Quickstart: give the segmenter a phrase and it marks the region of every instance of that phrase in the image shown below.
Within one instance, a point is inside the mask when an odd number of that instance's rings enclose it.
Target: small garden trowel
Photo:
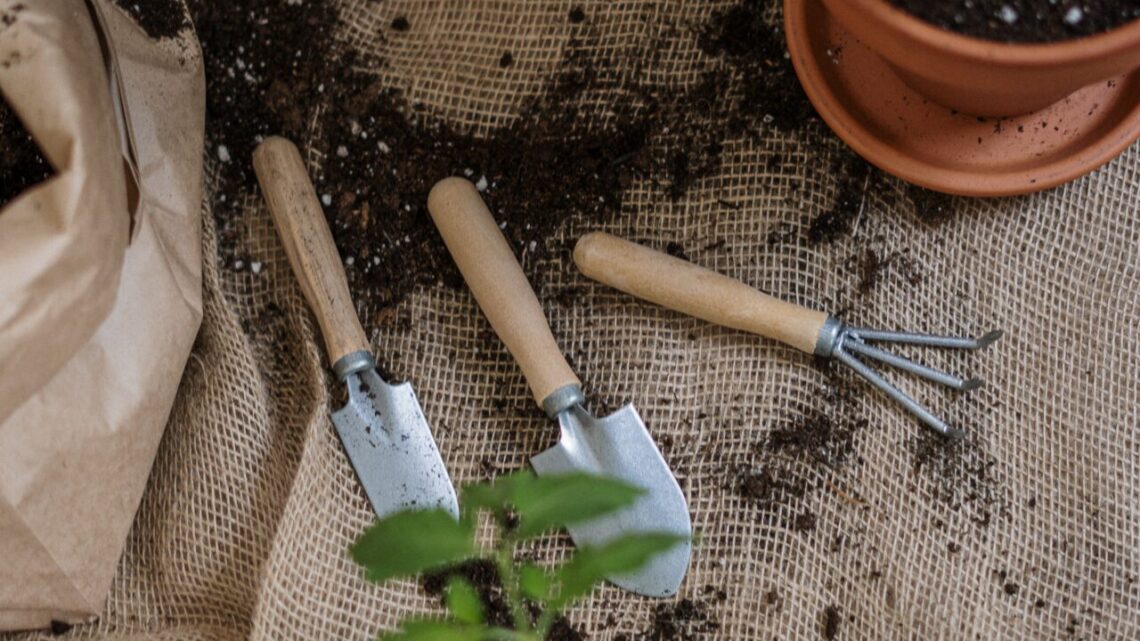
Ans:
[[[272,136],[260,144],[253,154],[253,164],[266,201],[303,292],[320,325],[333,372],[348,385],[348,404],[331,415],[336,430],[377,517],[408,509],[442,508],[459,517],[456,493],[410,383],[392,385],[379,378],[368,342],[353,306],[344,270],[319,202],[297,148],[288,140]]]
[[[605,418],[595,418],[583,407],[584,397],[579,380],[571,370],[554,339],[539,302],[509,246],[474,185],[460,178],[448,178],[436,184],[428,197],[428,208],[449,250],[483,312],[519,364],[540,407],[560,424],[561,434],[558,444],[530,459],[538,475],[552,475],[579,472],[615,477],[642,488],[647,492],[630,508],[568,529],[579,546],[594,546],[633,532],[667,532],[691,538],[692,528],[685,497],[635,409],[629,405]],[[659,597],[675,595],[686,573],[692,548],[687,541],[660,555],[634,574],[607,577],[616,585],[640,594]]]

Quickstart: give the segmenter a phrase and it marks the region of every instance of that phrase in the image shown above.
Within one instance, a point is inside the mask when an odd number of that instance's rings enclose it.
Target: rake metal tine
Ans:
[[[997,341],[1004,333],[1000,330],[994,330],[978,338],[942,336],[910,332],[902,332],[888,331],[860,328],[849,328],[850,333],[864,340],[892,342],[896,343],[959,349],[981,349]]]
[[[944,436],[954,439],[962,438],[963,432],[953,428],[933,414],[907,394],[890,383],[871,368],[867,366],[846,351],[841,346],[833,351],[833,355],[903,406],[923,422]]]
[[[946,372],[924,365],[875,347],[865,344],[859,340],[849,340],[843,342],[843,347],[849,350],[898,368],[924,378],[952,388],[959,391],[966,391],[975,389],[982,386],[983,382],[977,378],[964,379]],[[858,338],[854,336],[850,338]]]

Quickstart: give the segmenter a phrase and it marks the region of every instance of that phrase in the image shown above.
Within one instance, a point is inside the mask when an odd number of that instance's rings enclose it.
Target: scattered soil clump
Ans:
[[[357,74],[344,77],[336,91],[345,93],[340,111],[324,119],[322,139],[312,144],[326,158],[314,181],[321,194],[355,294],[382,306],[396,303],[417,284],[461,282],[426,210],[427,194],[436,181],[450,175],[465,176],[475,184],[516,250],[537,259],[546,253],[546,239],[573,214],[603,220],[619,213],[623,192],[633,178],[632,169],[625,161],[640,154],[645,145],[645,129],[635,127],[612,131],[587,131],[575,110],[556,106],[572,104],[583,92],[576,74],[566,71],[544,96],[530,105],[519,120],[485,138],[477,138],[423,117],[394,93],[383,89],[374,78]]]
[[[790,453],[802,456],[828,467],[835,468],[845,463],[854,451],[854,433],[857,428],[863,426],[863,421],[849,422],[836,420],[825,414],[818,413],[803,417],[791,425],[775,429],[769,435],[763,446],[766,451]]]
[[[819,117],[800,85],[788,55],[780,21],[773,22],[770,17],[773,3],[767,0],[746,0],[714,15],[699,36],[698,44],[706,54],[723,58],[737,74],[745,79],[742,95],[736,97],[758,114],[762,122],[786,131],[799,131],[810,125],[818,125]],[[748,118],[749,111],[741,109],[740,118]],[[736,128],[742,129],[749,123],[737,121]]]
[[[839,178],[832,206],[819,214],[810,223],[807,233],[809,244],[813,245],[830,242],[849,234],[856,219],[862,210],[865,195],[871,178],[881,179],[874,167],[858,156],[848,151],[836,154],[831,163],[830,172]]]
[[[781,469],[776,475],[768,466],[757,470],[742,467],[735,472],[733,480],[735,485],[734,489],[738,495],[751,500],[763,509],[772,509],[778,505],[786,502],[790,499],[800,499],[806,494],[808,487],[807,481],[799,475],[786,475]]]
[[[152,39],[164,39],[175,38],[183,31],[193,26],[183,4],[180,0],[115,0],[115,4],[129,15],[144,31]]]
[[[907,194],[913,205],[916,216],[925,223],[936,226],[948,221],[954,216],[957,202],[954,197],[913,185],[907,185]]]
[[[838,607],[834,605],[826,606],[823,612],[823,620],[822,633],[825,640],[832,641],[837,637],[842,620],[842,616]]]
[[[797,532],[809,532],[815,530],[816,526],[817,518],[812,512],[803,512],[795,517],[792,529]]]
[[[445,592],[449,581],[456,576],[463,578],[475,589],[482,603],[487,624],[513,630],[512,615],[495,564],[488,559],[475,559],[441,570],[425,574],[422,578],[421,585],[426,593],[440,599],[440,604],[444,605]],[[549,641],[582,641],[585,637],[564,617],[559,617],[553,625],[548,637]]]
[[[891,274],[898,274],[909,285],[920,285],[924,279],[921,269],[907,248],[899,250],[882,250],[868,246],[848,258],[845,266],[856,273],[859,279],[854,290],[861,295],[867,295],[872,291]]]
[[[913,472],[923,480],[927,492],[955,512],[962,512],[975,525],[980,528],[988,527],[995,515],[1005,515],[1005,502],[993,472],[997,461],[987,453],[976,430],[968,430],[965,437],[956,441],[950,441],[929,429],[922,429],[907,443],[913,458]]]
[[[651,627],[645,632],[632,636],[622,634],[615,637],[615,641],[701,641],[712,637],[720,628],[719,622],[710,611],[710,603],[684,598],[674,604],[667,603],[656,606]]]
[[[505,595],[494,563],[488,560],[476,559],[446,569],[424,574],[421,580],[421,586],[428,595],[440,598],[442,605],[448,583],[452,578],[457,576],[464,579],[474,587],[482,602],[487,623],[494,626],[512,627],[512,620],[510,608],[505,599]]]
[[[939,27],[966,35],[989,40],[1032,43],[1052,42],[1098,34],[1123,25],[1140,17],[1140,0],[1070,0],[1045,2],[1041,0],[890,0],[895,6]]]
[[[862,462],[856,451],[855,434],[867,426],[867,421],[856,414],[846,380],[828,370],[829,386],[824,393],[828,408],[826,412],[814,410],[774,427],[764,440],[754,446],[755,463],[736,466],[730,474],[729,489],[756,506],[762,515],[772,515],[782,505],[797,505],[811,492],[828,485],[827,477],[853,463]],[[802,509],[799,513],[782,523],[782,527],[797,532],[809,532],[816,528],[817,516],[809,510]]]
[[[238,270],[251,263],[239,240],[244,236],[243,200],[256,192],[256,183],[251,164],[252,152],[263,136],[284,135],[305,149],[309,127],[320,104],[327,99],[325,81],[338,75],[329,73],[329,47],[338,18],[334,7],[324,2],[285,3],[274,0],[245,0],[241,2],[215,2],[211,0],[188,0],[203,52],[206,81],[206,153],[218,160],[215,183],[210,191],[222,265]]]
[[[0,98],[0,208],[27,189],[50,178],[54,173],[53,169],[44,157],[37,145],[6,101]]]

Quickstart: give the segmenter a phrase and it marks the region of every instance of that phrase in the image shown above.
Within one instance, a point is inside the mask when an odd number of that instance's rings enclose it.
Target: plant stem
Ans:
[[[553,624],[555,616],[559,613],[552,609],[544,609],[540,615],[535,628],[537,632],[539,639],[546,639]]]
[[[542,641],[531,632],[518,632],[496,627],[488,630],[488,637],[497,641]]]
[[[534,629],[528,615],[525,610],[519,589],[513,561],[514,537],[509,534],[504,533],[502,541],[496,549],[495,557],[502,584],[507,597],[516,630],[521,633],[533,633]]]

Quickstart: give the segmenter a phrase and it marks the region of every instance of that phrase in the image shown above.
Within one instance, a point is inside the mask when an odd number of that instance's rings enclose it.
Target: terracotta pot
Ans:
[[[954,33],[935,26],[894,7],[886,0],[822,0],[830,14],[857,38],[883,58],[906,83],[919,93],[940,104],[967,113],[983,116],[1015,116],[1039,110],[1084,87],[1140,68],[1140,21],[1135,21],[1103,34],[1053,43],[1031,44],[1013,44],[984,40]]]

